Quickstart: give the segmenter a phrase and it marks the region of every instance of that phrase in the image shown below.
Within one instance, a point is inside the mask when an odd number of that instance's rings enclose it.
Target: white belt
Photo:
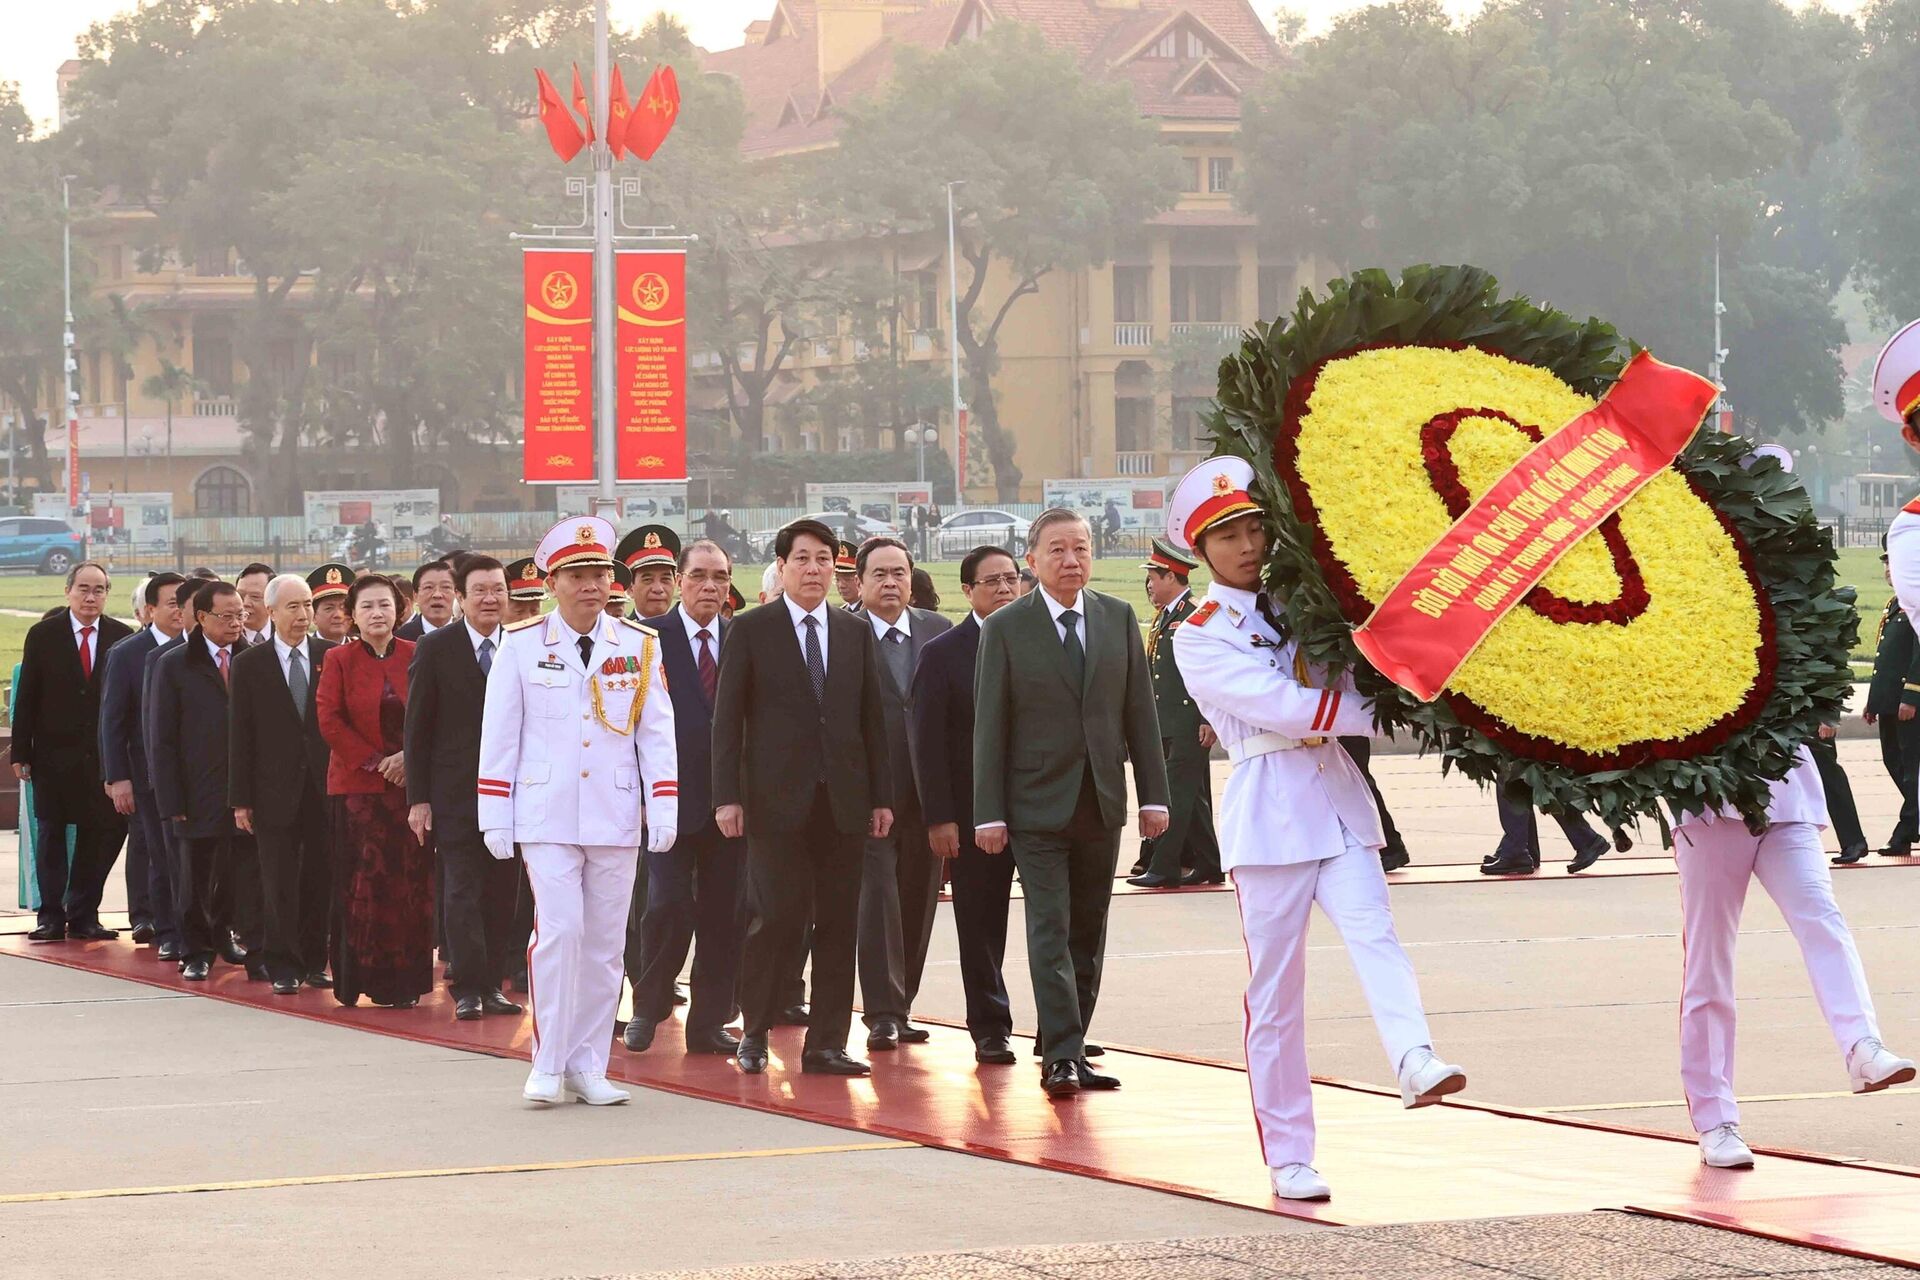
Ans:
[[[1329,739],[1325,737],[1313,737],[1297,739],[1273,732],[1262,732],[1248,737],[1228,746],[1227,753],[1230,761],[1235,765],[1255,757],[1283,751],[1324,745]]]

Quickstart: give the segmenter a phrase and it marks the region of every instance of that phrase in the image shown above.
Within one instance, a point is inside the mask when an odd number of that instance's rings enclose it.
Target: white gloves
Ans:
[[[511,860],[514,855],[514,845],[513,832],[509,829],[496,829],[483,832],[483,837],[486,847],[493,858],[497,860]]]
[[[649,852],[665,853],[672,848],[676,837],[676,828],[668,826],[649,826],[647,834],[647,848]]]

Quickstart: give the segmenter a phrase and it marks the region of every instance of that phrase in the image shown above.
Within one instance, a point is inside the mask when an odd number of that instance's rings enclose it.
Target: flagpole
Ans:
[[[614,207],[611,181],[613,158],[608,141],[610,120],[608,0],[595,0],[593,94],[589,109],[596,137],[590,148],[594,170],[593,243],[594,274],[593,341],[595,389],[594,397],[598,486],[593,512],[617,511],[616,485],[614,242]]]

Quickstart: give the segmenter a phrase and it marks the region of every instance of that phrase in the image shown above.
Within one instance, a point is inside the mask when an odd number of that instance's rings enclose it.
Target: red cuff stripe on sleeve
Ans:
[[[1338,691],[1333,691],[1326,709],[1324,730],[1330,732],[1335,724],[1342,694]]]
[[[1315,733],[1322,729],[1322,721],[1325,715],[1329,694],[1324,689],[1320,694],[1320,700],[1310,724],[1310,730]]]

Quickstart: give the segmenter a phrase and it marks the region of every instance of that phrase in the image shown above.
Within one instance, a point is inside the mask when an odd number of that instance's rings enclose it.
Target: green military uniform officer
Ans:
[[[1909,856],[1920,830],[1920,640],[1897,599],[1889,599],[1879,625],[1876,653],[1865,706],[1866,723],[1877,726],[1884,766],[1901,793],[1902,805],[1896,825],[1882,853],[1892,856]]]
[[[1141,566],[1147,573],[1147,593],[1157,609],[1146,646],[1171,795],[1169,822],[1166,833],[1141,845],[1139,870],[1128,882],[1139,887],[1158,888],[1224,882],[1213,816],[1210,755],[1214,735],[1190,695],[1174,657],[1173,633],[1197,608],[1187,581],[1197,562],[1164,539],[1155,538],[1151,555]]]

